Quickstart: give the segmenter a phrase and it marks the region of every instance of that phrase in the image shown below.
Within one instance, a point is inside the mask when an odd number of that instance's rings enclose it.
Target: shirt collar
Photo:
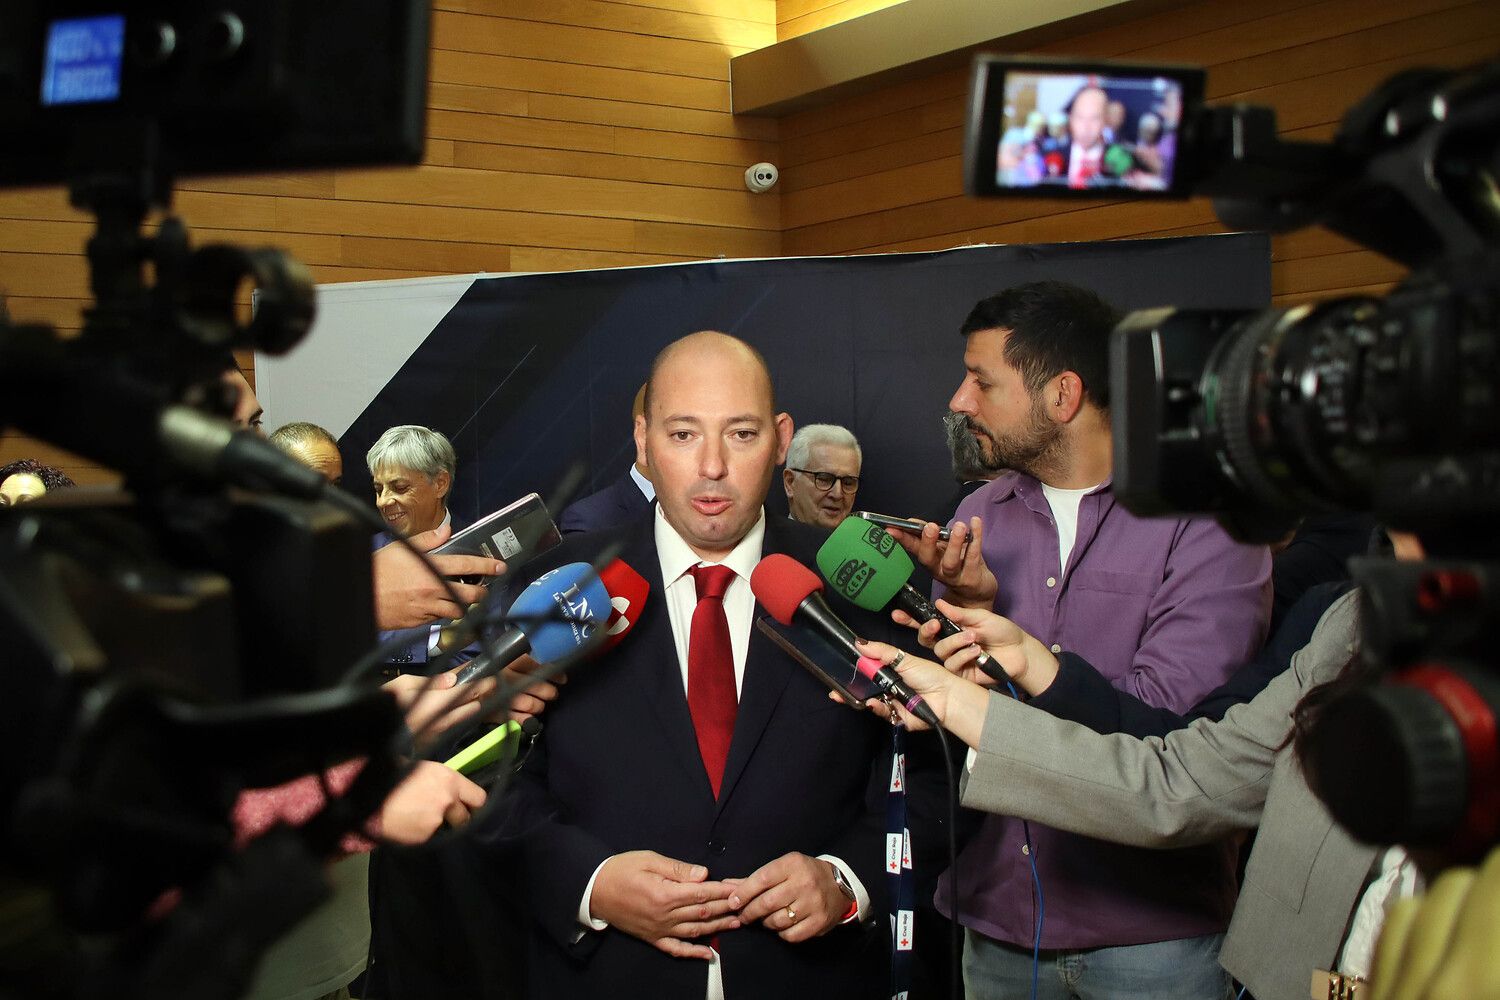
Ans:
[[[663,511],[658,503],[655,516],[655,540],[665,586],[669,587],[691,568],[704,562],[687,544],[665,518]],[[748,580],[761,558],[765,529],[765,514],[762,508],[756,522],[747,534],[723,560],[721,564],[730,567],[738,577]]]
[[[647,500],[648,502],[654,500],[656,495],[654,485],[648,478],[644,476],[633,463],[629,473],[631,478]]]
[[[1028,493],[1034,496],[1040,493],[1042,485],[1039,480],[1028,474],[1013,470],[1008,470],[996,478],[988,494],[989,502],[998,504],[1007,500],[1016,495],[1024,496]],[[1089,493],[1089,496],[1112,492],[1112,474]]]

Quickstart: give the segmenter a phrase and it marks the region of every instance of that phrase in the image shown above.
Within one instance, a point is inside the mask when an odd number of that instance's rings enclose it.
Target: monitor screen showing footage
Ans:
[[[126,28],[124,16],[116,14],[83,18],[59,19],[47,25],[41,94],[41,103],[45,106],[98,103],[119,99]]]
[[[1003,112],[994,155],[995,185],[997,189],[1070,189],[1076,191],[1119,189],[1143,193],[1172,191],[1178,151],[1178,129],[1184,105],[1183,83],[1161,75],[1106,75],[1094,73],[1039,71],[1011,67],[1004,73]]]

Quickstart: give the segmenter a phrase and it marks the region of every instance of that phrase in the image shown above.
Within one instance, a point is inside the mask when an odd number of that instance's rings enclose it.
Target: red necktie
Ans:
[[[714,795],[718,796],[732,737],[738,704],[733,659],[727,618],[722,597],[736,574],[728,566],[694,566],[690,571],[695,578],[698,600],[691,622],[688,652],[688,702],[700,752]]]

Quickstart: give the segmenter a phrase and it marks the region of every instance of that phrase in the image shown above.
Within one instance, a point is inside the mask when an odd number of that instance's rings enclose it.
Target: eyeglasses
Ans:
[[[839,476],[825,471],[815,471],[791,467],[790,471],[807,475],[811,477],[816,488],[822,492],[829,492],[836,481],[841,485],[845,493],[854,493],[858,489],[860,477],[852,475]]]

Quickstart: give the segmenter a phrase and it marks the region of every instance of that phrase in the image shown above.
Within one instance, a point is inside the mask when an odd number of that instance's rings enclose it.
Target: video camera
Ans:
[[[239,996],[260,950],[326,895],[321,860],[380,803],[395,780],[400,713],[377,685],[334,685],[374,641],[369,525],[360,506],[228,419],[235,394],[224,384],[236,349],[282,354],[302,340],[314,316],[309,274],[281,252],[221,245],[190,249],[186,228],[165,211],[176,176],[418,161],[423,151],[430,8],[424,0],[300,3],[293,0],[52,0],[6,3],[0,15],[0,186],[67,182],[72,203],[97,219],[87,253],[94,300],[76,337],[0,319],[0,421],[123,472],[127,492],[63,491],[0,516],[0,643],[6,651],[7,694],[0,716],[11,745],[1,771],[0,897],[13,915],[0,939],[7,995]],[[309,825],[275,832],[237,851],[227,817],[240,788],[270,786],[363,754],[369,759],[353,788]],[[145,916],[172,894],[181,900],[164,919]]]
[[[1337,817],[1352,831],[1375,842],[1433,844],[1465,857],[1500,839],[1500,751],[1494,723],[1500,707],[1495,658],[1500,584],[1500,88],[1500,61],[1461,70],[1416,69],[1398,73],[1350,109],[1331,143],[1289,142],[1277,137],[1274,110],[1247,106],[1204,107],[1202,71],[1181,67],[980,57],[974,67],[965,159],[966,186],[973,195],[1138,198],[1209,196],[1226,227],[1281,232],[1319,223],[1406,266],[1412,273],[1385,297],[1359,296],[1260,311],[1150,309],[1129,313],[1112,334],[1110,391],[1114,439],[1113,490],[1136,514],[1211,513],[1243,541],[1270,542],[1286,536],[1304,514],[1334,510],[1373,511],[1386,526],[1417,531],[1432,562],[1360,561],[1353,568],[1364,597],[1362,658],[1372,671],[1397,673],[1397,681],[1333,701],[1310,741],[1310,772]]]

